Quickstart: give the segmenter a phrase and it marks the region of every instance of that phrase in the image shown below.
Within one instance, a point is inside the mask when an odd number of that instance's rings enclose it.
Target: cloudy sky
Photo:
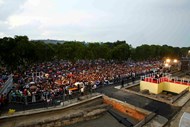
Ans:
[[[190,0],[0,0],[0,37],[8,36],[13,37],[16,35],[27,35],[31,39],[42,39],[75,40],[92,42],[103,42],[121,40],[125,40],[134,47],[144,44],[157,44],[161,45],[165,44],[180,47],[190,47]]]

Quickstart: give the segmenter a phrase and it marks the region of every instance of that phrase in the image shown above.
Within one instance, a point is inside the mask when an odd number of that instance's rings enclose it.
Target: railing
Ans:
[[[13,77],[14,76],[10,75],[9,74],[8,79],[4,84],[3,87],[0,91],[0,94],[4,94],[7,95],[12,88],[13,86]]]
[[[92,89],[89,87],[90,88],[86,88],[86,90],[85,90],[83,95],[79,90],[73,91],[71,95],[69,95],[68,91],[66,91],[56,95],[57,96],[52,96],[45,98],[42,99],[41,95],[44,93],[41,93],[35,94],[35,102],[33,99],[32,95],[30,96],[21,96],[15,95],[17,96],[12,96],[10,92],[9,96],[9,105],[5,107],[2,107],[2,109],[1,113],[7,113],[5,112],[9,110],[7,109],[13,109],[17,111],[21,111],[33,109],[44,108],[52,107],[60,105],[64,105],[63,106],[71,103],[76,102],[80,100],[79,98],[81,97],[85,97],[85,95],[89,96],[93,95],[96,91],[96,89]]]
[[[171,74],[165,73],[163,73],[162,77],[158,78],[155,78],[156,73],[150,73],[152,74],[148,74],[140,77],[141,82],[142,81],[145,81],[160,84],[158,83],[165,82],[169,82],[181,84],[186,85],[190,85],[190,80],[182,78],[176,77],[172,77]]]
[[[7,97],[8,103],[1,108],[0,113],[4,113],[8,111],[8,109],[14,109],[17,111],[22,111],[31,109],[46,108],[63,104],[64,105],[66,105],[74,101],[76,101],[80,98],[78,97],[83,97],[83,96],[79,90],[73,91],[72,95],[71,96],[67,93],[69,92],[65,90],[66,91],[61,93],[57,96],[54,96],[54,97],[42,100],[40,94],[36,94],[36,100],[34,103],[32,100],[32,94],[29,98],[29,96],[19,96],[17,95],[13,97],[11,94],[12,93],[11,91]],[[131,76],[127,76],[125,77],[115,78],[106,82],[103,82],[96,86],[98,87],[95,89],[90,85],[86,87],[85,88],[84,95],[90,96],[93,95],[94,92],[95,94],[97,89],[111,85],[121,85],[122,80],[126,83],[132,82],[132,80]],[[135,76],[135,80],[138,80],[142,74],[138,74]],[[100,93],[102,92],[100,91],[99,91]],[[8,89],[7,90],[8,92]]]

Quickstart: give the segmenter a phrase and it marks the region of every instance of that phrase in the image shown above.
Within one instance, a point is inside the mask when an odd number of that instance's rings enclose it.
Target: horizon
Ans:
[[[105,1],[97,0],[86,0],[82,1],[76,0],[72,1],[60,0],[49,1],[51,0],[19,0],[15,1],[7,0],[0,0],[0,37],[14,37],[14,35],[26,35],[31,40],[47,39],[58,40],[73,40],[89,42],[113,42],[119,40],[125,40],[126,42],[134,47],[140,46],[144,44],[153,45],[167,45],[175,47],[190,47],[190,37],[189,39],[190,27],[189,23],[190,21],[190,1],[186,0],[170,0],[166,1],[162,0],[147,0],[143,1],[139,0],[134,1],[126,0],[127,1],[119,0],[103,0]]]
[[[153,44],[141,43],[140,45],[134,46],[126,41],[127,40],[121,40],[109,41],[99,42],[87,41],[81,40],[83,41],[79,40],[69,40],[55,39],[32,39],[28,38],[30,42],[31,41],[44,41],[44,43],[52,43],[52,42],[45,42],[47,41],[60,41],[56,43],[72,42],[78,42],[93,43],[113,43],[119,41],[124,41],[129,45],[130,45],[134,48],[144,45],[150,45],[148,46],[155,45],[164,46],[165,45],[170,46],[174,48],[176,47],[183,48],[190,48],[190,46],[185,46],[179,47],[181,46],[175,46],[166,44],[162,44],[152,43]],[[27,36],[25,35],[14,35],[17,36]],[[5,36],[6,37],[14,38],[15,37]],[[0,39],[3,38],[5,37],[0,37]],[[54,43],[52,44],[57,44],[55,43],[53,42]]]

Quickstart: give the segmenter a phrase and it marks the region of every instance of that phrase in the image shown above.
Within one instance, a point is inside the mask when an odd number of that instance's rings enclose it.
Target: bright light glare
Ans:
[[[169,64],[167,63],[166,62],[165,67],[169,67]]]
[[[173,62],[176,63],[179,61],[176,59],[174,59]]]
[[[166,59],[166,62],[169,63],[172,61],[170,59]]]

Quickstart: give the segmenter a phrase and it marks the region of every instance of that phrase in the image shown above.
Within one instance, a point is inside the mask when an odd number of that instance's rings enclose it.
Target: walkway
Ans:
[[[115,89],[119,86],[106,86],[108,87],[103,87],[98,89],[97,92],[99,92],[104,94],[110,97],[115,98],[124,102],[126,102],[135,106],[141,108],[154,112],[157,114],[162,116],[166,118],[166,119],[170,119],[176,114],[179,109],[179,107],[172,106],[168,104],[164,103],[154,100],[144,97],[131,93],[126,92],[119,89]],[[130,82],[129,84],[131,84]],[[115,88],[113,87],[117,87]]]

